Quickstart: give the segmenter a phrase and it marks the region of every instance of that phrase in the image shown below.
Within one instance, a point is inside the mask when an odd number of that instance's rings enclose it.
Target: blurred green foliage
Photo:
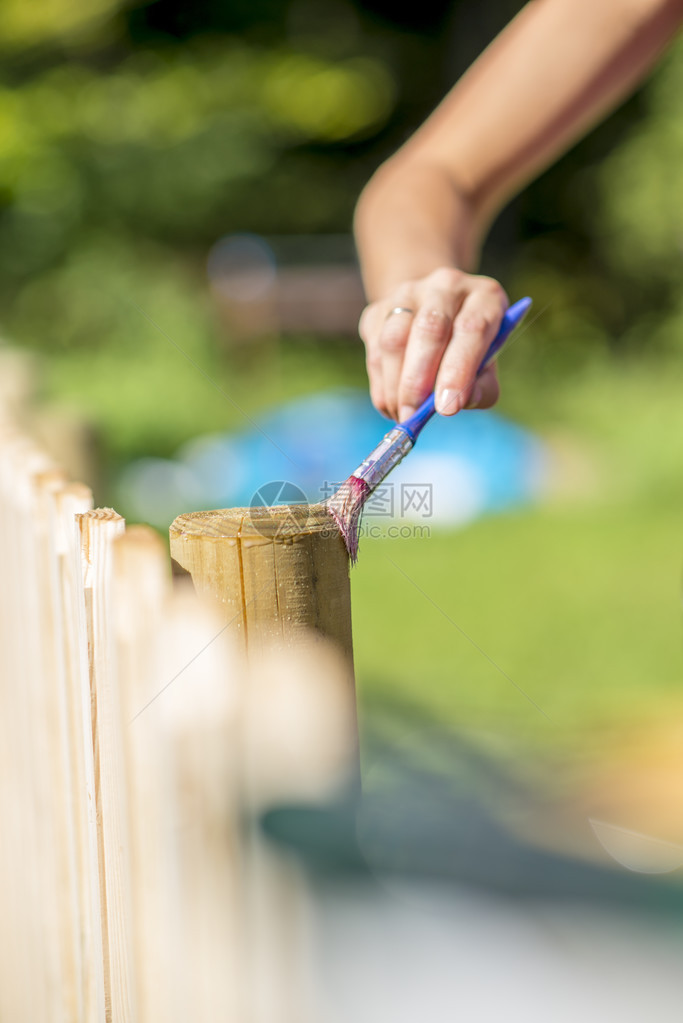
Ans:
[[[297,374],[309,342],[293,342],[274,360],[281,384],[255,382],[222,340],[205,277],[205,253],[220,236],[244,230],[273,235],[348,231],[355,198],[374,166],[404,138],[520,4],[505,0],[478,5],[468,0],[430,0],[408,14],[381,0],[255,0],[251,3],[101,0],[86,5],[60,0],[33,5],[7,0],[0,25],[0,290],[4,331],[13,339],[53,354],[50,385],[54,394],[78,398],[103,427],[109,448],[117,460],[144,453],[167,453],[190,434],[234,423],[230,405],[218,392],[240,389],[242,406],[252,409],[281,396],[283,387],[315,387],[316,373]],[[500,275],[512,296],[530,292],[541,315],[531,343],[514,344],[506,356],[506,372],[522,389],[634,351],[680,354],[683,338],[683,303],[680,297],[682,213],[674,199],[683,187],[682,68],[678,44],[646,89],[531,186],[505,213],[485,249],[483,271]],[[334,345],[317,355],[328,376],[363,381],[360,351],[355,372]],[[169,339],[216,381],[213,391]]]
[[[396,101],[396,80],[386,63],[355,37],[353,25],[329,46],[329,24],[303,17],[305,45],[277,18],[267,40],[250,38],[264,14],[283,14],[296,5],[259,3],[232,7],[232,26],[220,2],[182,12],[169,2],[132,6],[117,0],[82,6],[60,0],[35,8],[11,0],[0,28],[0,296],[4,331],[15,340],[52,354],[48,382],[53,395],[75,399],[101,426],[109,453],[118,461],[144,452],[170,454],[181,441],[200,431],[238,425],[234,407],[224,398],[250,376],[226,354],[209,296],[204,266],[207,250],[220,236],[240,229],[266,233],[335,231],[348,228],[354,199],[368,172],[363,166],[340,174],[346,153],[374,137],[390,117]],[[282,389],[267,371],[251,408],[283,397]],[[352,8],[332,3],[327,14],[343,28]],[[284,355],[293,374],[300,358]],[[307,339],[296,350],[311,353]],[[217,386],[190,365],[193,360]]]
[[[540,360],[552,372],[582,370],[589,360],[604,360],[606,355],[682,356],[683,346],[681,279],[683,268],[683,212],[675,198],[683,188],[683,123],[681,118],[683,89],[683,45],[677,42],[639,95],[588,138],[529,190],[532,204],[535,195],[542,197],[549,181],[555,186],[554,198],[567,219],[528,239],[517,259],[518,285],[535,296],[537,308],[550,305],[539,348],[526,353],[525,371],[532,372],[531,360]]]
[[[0,48],[4,53],[4,82],[0,83],[0,284],[7,330],[24,343],[63,353],[81,346],[125,352],[144,341],[143,322],[133,323],[126,300],[166,307],[166,330],[183,332],[179,342],[197,352],[197,335],[204,336],[204,353],[209,354],[211,333],[201,272],[205,251],[222,233],[242,229],[270,232],[332,230],[347,222],[361,178],[340,177],[326,151],[375,133],[388,119],[394,104],[395,81],[383,63],[361,49],[335,59],[298,49],[284,38],[269,46],[252,45],[235,36],[212,34],[210,22],[203,33],[181,43],[170,37],[142,46],[126,30],[126,6],[109,0],[85,11],[56,0],[32,17],[25,5],[13,4],[0,32]]]

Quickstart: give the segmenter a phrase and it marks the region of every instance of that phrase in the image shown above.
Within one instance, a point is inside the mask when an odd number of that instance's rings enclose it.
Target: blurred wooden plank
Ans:
[[[161,656],[158,697],[138,718],[157,719],[162,734],[166,767],[164,779],[171,829],[166,849],[167,866],[172,862],[178,879],[174,944],[176,997],[178,1020],[192,1019],[198,1023],[257,1021],[251,1010],[253,994],[248,985],[252,938],[244,900],[245,879],[240,796],[240,693],[245,667],[230,641],[221,618],[198,603],[196,595],[183,587],[169,606],[164,630],[159,635]]]
[[[116,614],[116,662],[120,686],[121,728],[127,780],[127,803],[129,815],[132,956],[137,968],[134,975],[136,1018],[140,1023],[171,1022],[189,1018],[179,1015],[178,983],[176,979],[179,963],[174,957],[179,885],[171,844],[171,809],[165,775],[168,769],[157,707],[151,714],[143,711],[158,693],[162,637],[165,633],[171,590],[170,563],[162,539],[149,527],[133,526],[115,540],[113,551],[114,591]]]
[[[245,862],[245,898],[248,911],[250,942],[250,989],[253,1001],[253,1019],[261,1023],[315,1023],[321,1014],[316,1009],[310,955],[311,942],[309,894],[305,876],[295,859],[272,847],[262,835],[258,815],[269,807],[309,801],[322,803],[357,780],[355,704],[348,685],[348,665],[335,646],[309,632],[308,639],[285,651],[277,645],[251,656],[248,676],[243,687],[242,738],[242,798],[248,809]]]
[[[56,495],[65,487],[66,477],[61,469],[51,469],[35,475],[32,482],[36,516],[36,589],[38,598],[40,666],[41,681],[39,699],[44,728],[47,777],[50,790],[49,802],[52,819],[52,857],[56,874],[55,892],[60,931],[62,982],[66,1019],[84,1020],[81,982],[83,969],[80,918],[81,914],[76,845],[77,844],[72,771],[72,750],[75,737],[71,735],[68,705],[64,641],[62,596],[56,540]]]
[[[105,1017],[101,914],[100,902],[94,758],[92,733],[88,645],[79,531],[76,516],[85,514],[93,508],[91,489],[81,484],[70,483],[56,493],[55,535],[62,613],[61,623],[66,685],[66,703],[70,741],[71,767],[70,790],[75,833],[77,878],[79,889],[81,941],[81,980],[83,1019],[103,1023]]]
[[[44,679],[45,641],[41,611],[43,567],[35,477],[54,468],[49,458],[28,440],[10,429],[4,429],[0,452],[0,505],[3,591],[2,638],[3,674],[3,746],[8,774],[3,777],[3,842],[8,861],[0,879],[2,887],[3,924],[9,939],[4,950],[0,1003],[4,1018],[67,1020],[68,997],[60,915],[58,856],[45,854],[57,846],[56,821],[53,804],[52,749]]]
[[[128,1023],[132,1018],[132,980],[130,908],[129,903],[130,885],[128,823],[128,810],[125,804],[126,783],[121,734],[121,708],[116,675],[112,596],[112,550],[115,539],[124,533],[124,519],[111,509],[96,509],[77,517],[80,535],[88,646],[98,841],[105,1004],[106,1017],[117,1023]]]

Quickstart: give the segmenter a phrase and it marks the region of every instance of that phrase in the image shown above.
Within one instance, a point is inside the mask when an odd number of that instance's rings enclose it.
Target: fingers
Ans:
[[[359,331],[367,349],[367,367],[372,401],[379,411],[402,422],[413,413],[432,391],[436,390],[436,409],[444,415],[451,415],[465,407],[489,408],[498,399],[498,383],[495,369],[490,368],[476,381],[478,367],[499,326],[508,302],[505,293],[498,283],[490,278],[468,275],[452,268],[443,268],[420,280],[405,283],[387,299],[370,304],[361,316]]]
[[[452,415],[470,405],[475,382],[479,384],[481,389],[477,407],[490,407],[482,404],[482,400],[496,399],[497,377],[489,375],[484,383],[484,373],[480,382],[476,380],[477,371],[488,347],[496,334],[508,302],[503,289],[496,282],[486,278],[478,278],[482,285],[468,294],[455,318],[453,335],[441,362],[436,382],[436,410],[443,415]]]
[[[463,296],[457,291],[431,290],[425,294],[421,301],[420,307],[412,321],[398,383],[397,397],[399,421],[404,421],[417,409],[432,391],[439,366],[451,338],[454,318]]]
[[[416,302],[409,306],[409,297],[404,296],[401,302],[389,310],[380,329],[377,344],[380,359],[385,410],[391,418],[396,419],[398,415],[398,403],[397,398],[406,350],[416,312]]]
[[[384,303],[373,303],[364,310],[359,323],[359,333],[366,347],[366,365],[369,383],[371,400],[376,408],[384,415],[389,415],[384,392],[382,377],[382,361],[380,348],[377,342],[382,323],[386,312],[382,307]]]

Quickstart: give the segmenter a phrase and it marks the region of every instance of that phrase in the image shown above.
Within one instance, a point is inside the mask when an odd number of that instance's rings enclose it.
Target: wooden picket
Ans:
[[[309,996],[305,953],[306,885],[299,869],[275,856],[243,821],[280,798],[311,798],[341,784],[355,765],[354,709],[349,680],[349,650],[339,656],[322,641],[263,651],[250,661],[222,615],[198,601],[190,580],[173,580],[166,545],[148,526],[130,527],[111,509],[94,509],[89,488],[69,480],[52,458],[26,435],[5,385],[0,397],[0,707],[0,1021],[40,1020],[46,1023],[179,1023],[190,1019],[204,1023],[304,1023],[317,1017]]]

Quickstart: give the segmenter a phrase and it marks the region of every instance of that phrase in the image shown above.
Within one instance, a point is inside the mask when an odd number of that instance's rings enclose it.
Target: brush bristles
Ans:
[[[327,508],[334,519],[343,538],[352,563],[356,562],[358,555],[360,521],[364,505],[371,491],[369,485],[362,479],[355,476],[350,476],[327,502]]]

